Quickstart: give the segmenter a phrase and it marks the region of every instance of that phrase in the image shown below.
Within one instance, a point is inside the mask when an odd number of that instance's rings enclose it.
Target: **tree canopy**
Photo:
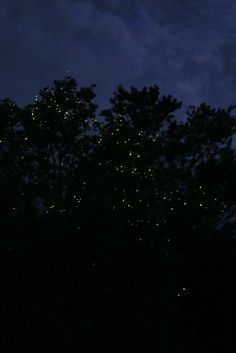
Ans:
[[[83,351],[103,351],[105,344],[119,333],[140,342],[147,351],[174,352],[219,351],[235,352],[236,346],[233,342],[233,284],[235,272],[235,256],[236,156],[233,141],[236,130],[236,119],[233,113],[234,106],[216,109],[204,103],[197,107],[189,106],[185,121],[176,120],[175,113],[183,104],[169,95],[161,95],[157,85],[139,90],[134,87],[127,90],[119,86],[110,101],[110,107],[98,113],[93,101],[95,85],[81,89],[73,78],[67,77],[41,90],[33,103],[21,108],[9,99],[0,101],[0,221],[2,226],[1,251],[5,264],[9,268],[3,277],[6,284],[8,271],[19,277],[18,287],[14,282],[2,288],[15,305],[12,312],[20,316],[17,306],[21,300],[30,320],[53,326],[59,321],[51,336],[51,340],[58,340],[58,344],[68,350],[72,341]],[[50,295],[42,305],[45,286],[50,288]],[[15,297],[14,291],[28,293],[24,299]],[[226,311],[228,311],[226,329],[222,326]],[[63,321],[68,315],[71,321],[68,328]],[[90,347],[86,339],[96,337]],[[26,288],[21,286],[26,282],[31,284]],[[59,314],[61,306],[66,313]],[[58,277],[63,284],[58,286]],[[219,338],[213,338],[215,331]]]

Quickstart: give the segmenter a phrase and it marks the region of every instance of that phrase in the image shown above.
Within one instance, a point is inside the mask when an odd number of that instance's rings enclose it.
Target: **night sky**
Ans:
[[[184,102],[184,106],[195,105],[205,102],[216,107],[225,107],[236,102],[235,86],[236,80],[236,0],[122,0],[1,0],[0,27],[1,32],[0,43],[0,99],[10,97],[21,105],[26,104],[33,100],[39,89],[52,84],[53,79],[62,79],[69,74],[77,80],[79,86],[88,86],[94,83],[97,84],[96,92],[98,96],[97,101],[102,105],[106,102],[120,83],[127,89],[132,85],[140,88],[145,85],[157,84],[161,89],[161,94],[171,94]]]

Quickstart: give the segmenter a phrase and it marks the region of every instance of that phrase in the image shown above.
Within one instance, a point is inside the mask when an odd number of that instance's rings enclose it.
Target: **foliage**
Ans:
[[[1,252],[9,273],[19,281],[3,286],[3,291],[13,304],[12,315],[24,315],[16,309],[21,299],[29,319],[54,328],[50,340],[59,339],[59,345],[67,349],[79,334],[80,340],[76,347],[86,351],[91,350],[86,340],[92,336],[97,339],[93,342],[96,351],[103,350],[105,341],[114,340],[118,332],[125,337],[140,337],[139,345],[145,350],[183,352],[208,351],[220,349],[229,352],[234,351],[231,326],[233,319],[233,288],[235,248],[234,244],[236,193],[235,185],[236,161],[233,140],[236,129],[236,122],[232,105],[227,109],[216,109],[202,103],[199,107],[189,107],[186,121],[177,121],[173,115],[182,104],[171,96],[161,96],[157,85],[139,90],[133,87],[128,92],[120,85],[110,101],[111,106],[100,113],[99,120],[96,114],[97,106],[93,103],[94,87],[78,88],[75,80],[69,77],[41,90],[34,102],[21,109],[9,100],[0,101],[0,218],[2,226]],[[217,316],[224,321],[224,307],[228,310],[228,331],[214,325]],[[218,331],[219,339],[212,339],[214,330]],[[231,290],[227,297],[224,289],[227,285]],[[67,328],[63,322],[69,318],[71,324]],[[25,292],[25,299],[14,294]],[[3,283],[7,283],[7,275],[3,275]],[[216,308],[217,300],[224,302]],[[25,327],[25,334],[29,334],[29,328]],[[201,325],[204,319],[208,326]],[[26,281],[30,287],[23,287]]]

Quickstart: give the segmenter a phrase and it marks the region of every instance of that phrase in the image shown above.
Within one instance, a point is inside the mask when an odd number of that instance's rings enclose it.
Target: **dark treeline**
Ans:
[[[183,121],[176,121],[174,114],[182,104],[171,96],[162,96],[157,85],[139,90],[133,87],[128,92],[120,85],[111,100],[109,108],[97,114],[97,106],[93,103],[95,86],[80,89],[73,78],[68,77],[40,91],[38,98],[33,103],[21,108],[9,99],[0,101],[0,215],[1,235],[0,239],[1,273],[1,353],[10,352],[13,346],[29,346],[32,352],[122,352],[152,352],[169,353],[236,352],[235,325],[236,231],[235,217],[236,195],[236,155],[232,143],[236,128],[236,119],[233,113],[234,105],[227,109],[213,108],[206,104],[196,107],[190,106]]]

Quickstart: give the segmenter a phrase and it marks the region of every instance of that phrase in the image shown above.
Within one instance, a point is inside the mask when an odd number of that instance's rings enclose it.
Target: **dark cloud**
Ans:
[[[225,69],[225,78],[228,78],[235,86],[236,82],[236,37],[235,40],[224,43],[221,47],[220,52],[223,64],[223,66]]]
[[[81,85],[98,84],[97,90],[99,102],[105,102],[120,82],[126,87],[134,85],[139,87],[155,83],[159,85],[163,93],[172,94],[187,104],[198,104],[203,101],[216,105],[227,105],[236,101],[234,93],[236,66],[235,58],[236,44],[236,29],[235,25],[236,3],[230,0],[197,0],[150,0],[145,2],[141,0],[54,0],[35,0],[31,2],[27,0],[2,0],[0,19],[0,28],[2,35],[0,39],[0,97],[9,96],[23,104],[31,100],[41,87],[49,84],[55,79],[64,78],[68,69]]]

